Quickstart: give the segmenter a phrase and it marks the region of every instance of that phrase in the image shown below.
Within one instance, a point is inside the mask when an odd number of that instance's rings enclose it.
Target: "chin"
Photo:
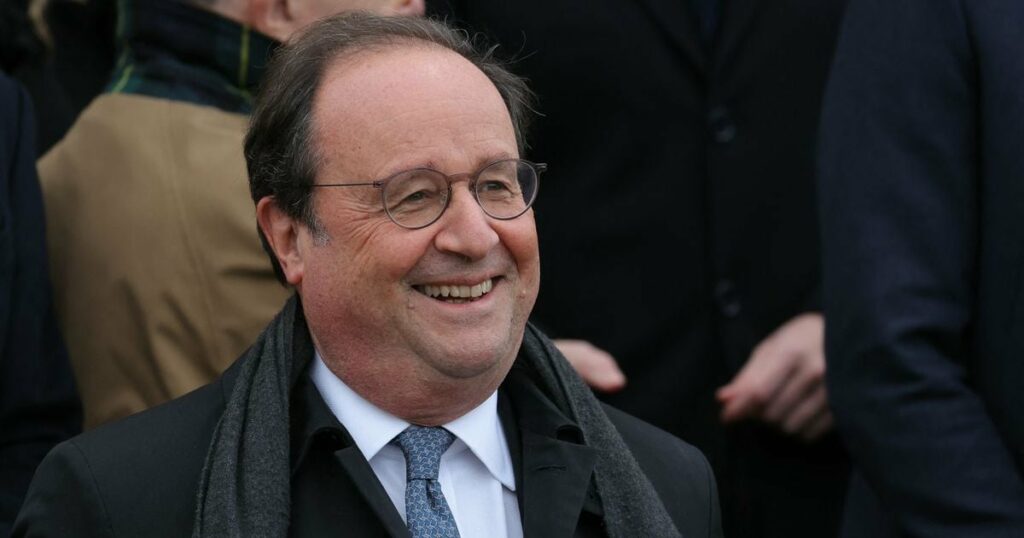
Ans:
[[[447,346],[430,354],[435,359],[429,361],[436,370],[448,377],[456,379],[470,379],[478,377],[488,377],[492,374],[499,374],[503,378],[514,361],[518,348],[518,342],[514,345],[508,342],[467,342],[463,341],[454,346]]]

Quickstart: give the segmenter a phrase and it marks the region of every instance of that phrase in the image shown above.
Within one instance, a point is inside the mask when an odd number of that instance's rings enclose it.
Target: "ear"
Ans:
[[[299,242],[299,234],[305,229],[303,225],[279,208],[274,198],[269,195],[259,200],[256,207],[257,222],[262,232],[274,254],[288,283],[294,286],[299,286],[303,280],[304,268]]]
[[[298,27],[293,14],[293,0],[247,0],[246,20],[253,29],[280,42],[285,42]]]
[[[425,0],[396,0],[392,6],[392,14],[402,16],[423,16],[425,13]]]

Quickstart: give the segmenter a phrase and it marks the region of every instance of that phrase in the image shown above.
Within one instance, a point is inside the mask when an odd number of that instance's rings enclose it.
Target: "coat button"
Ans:
[[[721,315],[727,318],[735,318],[741,313],[742,307],[738,290],[734,282],[727,279],[721,279],[716,283],[714,291],[715,299]]]
[[[722,106],[716,106],[709,111],[707,120],[709,129],[713,140],[720,144],[726,144],[731,142],[735,139],[737,132],[736,126],[728,109]]]

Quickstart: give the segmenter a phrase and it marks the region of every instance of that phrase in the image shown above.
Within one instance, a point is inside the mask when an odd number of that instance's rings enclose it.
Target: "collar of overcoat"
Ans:
[[[517,361],[499,390],[499,414],[508,441],[516,478],[516,490],[524,536],[573,536],[583,512],[600,518],[602,509],[592,481],[597,457],[596,449],[584,445],[582,431],[538,389],[532,374],[522,361]],[[305,372],[295,378],[292,395],[291,463],[293,495],[291,536],[318,536],[341,527],[352,534],[387,535],[408,538],[408,530],[380,482],[345,428],[331,412]]]

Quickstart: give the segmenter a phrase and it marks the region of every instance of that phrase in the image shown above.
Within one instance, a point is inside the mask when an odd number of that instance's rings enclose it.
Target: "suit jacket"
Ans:
[[[549,163],[535,207],[544,268],[539,299],[532,318],[553,337],[586,339],[617,357],[629,381],[625,390],[606,401],[698,445],[710,457],[722,488],[727,534],[734,536],[830,536],[837,530],[847,465],[836,437],[808,446],[751,424],[724,433],[713,393],[741,368],[758,342],[795,315],[819,309],[819,257],[813,162],[820,101],[845,0],[721,0],[720,26],[710,51],[701,40],[695,16],[686,0],[591,0],[584,6],[572,0],[520,0],[512,3],[451,0],[429,7],[501,43],[500,55],[517,57],[510,69],[526,77],[539,98],[538,115],[530,133],[530,158]]]
[[[1024,318],[1024,154],[1021,150],[1024,116],[1024,4],[1014,2],[852,0],[844,25],[823,114],[820,188],[825,249],[828,376],[835,416],[864,479],[855,482],[846,529],[848,536],[895,536],[1024,537]]]
[[[7,535],[37,465],[54,445],[81,430],[81,409],[67,357],[54,317],[45,246],[43,207],[35,166],[33,113],[28,96],[12,79],[0,74],[0,536]]]
[[[115,536],[178,537],[191,535],[199,477],[209,443],[239,370],[233,366],[218,380],[185,397],[87,433],[58,446],[40,467],[15,528],[14,536]],[[499,408],[513,457],[524,536],[603,536],[601,504],[591,483],[598,447],[583,445],[581,433],[533,384],[530,373],[517,364],[500,389]],[[307,375],[301,375],[292,392],[291,419],[292,500],[290,536],[329,536],[343,529],[346,536],[408,536],[408,530],[359,449],[328,408]],[[710,467],[699,451],[666,433],[609,407],[607,413],[653,484],[683,537],[721,536],[716,488]]]

